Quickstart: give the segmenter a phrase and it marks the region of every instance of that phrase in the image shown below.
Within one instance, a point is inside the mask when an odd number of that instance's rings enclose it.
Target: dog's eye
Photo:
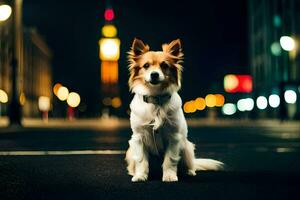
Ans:
[[[147,63],[146,62],[143,66],[143,68],[147,69],[147,67],[148,69],[150,65]]]
[[[162,62],[160,65],[161,68],[163,69],[167,69],[169,66],[166,62]]]

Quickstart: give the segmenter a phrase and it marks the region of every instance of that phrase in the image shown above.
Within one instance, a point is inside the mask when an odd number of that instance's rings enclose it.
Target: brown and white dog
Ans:
[[[167,182],[178,181],[177,170],[178,162],[182,159],[188,174],[194,176],[197,170],[217,170],[222,169],[224,163],[210,159],[196,159],[194,155],[194,144],[187,139],[187,124],[182,109],[182,101],[180,97],[177,93],[181,86],[181,79],[183,56],[180,39],[175,40],[168,44],[162,45],[162,51],[151,51],[148,45],[144,44],[141,40],[135,39],[129,52],[129,69],[130,73],[129,84],[130,90],[135,94],[130,106],[131,111],[130,118],[131,127],[133,132],[131,139],[129,141],[129,148],[126,153],[126,157],[128,173],[133,176],[132,181],[134,182],[147,180],[149,171],[149,159],[150,155],[163,155],[163,165],[162,163],[163,175],[162,180]]]

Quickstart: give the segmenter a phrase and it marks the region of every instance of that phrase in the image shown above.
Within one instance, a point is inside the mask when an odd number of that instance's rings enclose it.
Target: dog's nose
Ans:
[[[152,80],[158,80],[159,76],[159,73],[157,72],[152,72],[150,75]]]

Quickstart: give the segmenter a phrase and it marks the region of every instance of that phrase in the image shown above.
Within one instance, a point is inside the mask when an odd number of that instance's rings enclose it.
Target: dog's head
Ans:
[[[151,51],[149,46],[138,39],[134,39],[131,49],[128,54],[129,64],[129,69],[130,73],[129,84],[130,90],[137,93],[136,88],[144,88],[141,90],[147,90],[147,93],[153,94],[178,91],[181,85],[181,79],[183,55],[181,45],[180,39],[175,40],[168,44],[162,44],[162,51]]]

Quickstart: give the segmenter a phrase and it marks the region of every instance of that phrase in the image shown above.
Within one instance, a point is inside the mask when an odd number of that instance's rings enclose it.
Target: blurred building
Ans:
[[[23,28],[23,45],[22,47],[23,51],[20,62],[21,66],[18,70],[18,87],[20,95],[20,102],[22,106],[22,111],[23,117],[37,117],[41,115],[38,107],[38,101],[39,97],[44,96],[52,99],[52,83],[51,60],[52,54],[44,39],[40,36],[36,30],[31,28]],[[12,91],[11,68],[10,64],[11,58],[11,39],[9,29],[2,29],[0,37],[0,50],[1,54],[0,61],[0,88],[7,93],[9,102],[11,99],[11,89]],[[8,103],[4,104],[2,102],[2,115],[6,114],[7,106]]]
[[[280,98],[280,103],[279,107],[274,106],[272,107],[268,106],[266,109],[256,110],[256,116],[261,117],[292,118],[299,117],[300,110],[299,99],[300,73],[299,39],[300,33],[300,1],[296,0],[249,0],[248,3],[249,27],[249,64],[250,64],[253,77],[253,92],[255,100],[259,95],[267,98],[272,94],[278,95]],[[287,36],[293,39],[296,44],[294,48],[288,51],[284,50],[281,39],[282,36]],[[298,95],[297,102],[292,104],[288,104],[285,102],[284,93],[287,90],[292,90]]]
[[[26,101],[24,102],[23,111],[23,116],[28,117],[35,117],[39,116],[38,100],[40,96],[48,97],[52,100],[52,81],[51,60],[52,54],[44,39],[41,37],[35,29],[25,29],[24,32],[24,59],[23,57],[24,68],[22,76],[23,76],[23,91],[21,94],[21,98],[24,93]]]

